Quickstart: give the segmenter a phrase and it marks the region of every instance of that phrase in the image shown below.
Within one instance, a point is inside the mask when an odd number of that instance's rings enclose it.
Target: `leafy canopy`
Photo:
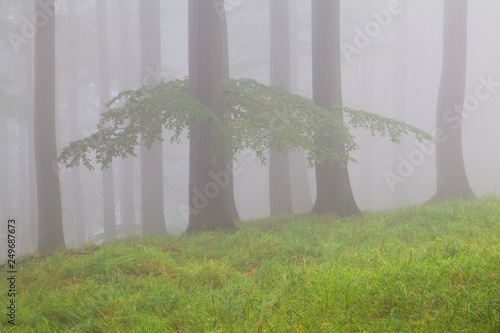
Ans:
[[[163,140],[163,129],[168,130],[171,135],[169,139],[171,143],[179,142],[182,133],[187,129],[192,121],[211,124],[212,140],[225,140],[230,137],[234,153],[247,149],[254,150],[263,163],[265,162],[264,151],[271,147],[282,152],[301,150],[307,150],[309,163],[338,160],[344,163],[355,160],[349,154],[358,148],[350,129],[367,129],[375,136],[388,137],[395,143],[399,142],[402,135],[413,133],[419,141],[433,141],[432,137],[424,131],[402,122],[378,115],[359,110],[337,106],[328,109],[318,106],[310,99],[289,93],[284,88],[267,86],[250,79],[227,80],[224,85],[224,114],[220,117],[190,94],[188,79],[158,83],[122,92],[105,105],[109,110],[103,113],[94,133],[83,139],[72,142],[63,149],[59,159],[68,167],[83,165],[92,170],[91,153],[95,152],[97,162],[105,169],[114,157],[135,156],[134,150],[142,136],[145,146],[151,147],[156,140]],[[343,143],[341,152],[329,140],[320,140],[326,136]],[[187,133],[192,140],[198,140],[196,133]],[[347,115],[345,123],[342,114]]]

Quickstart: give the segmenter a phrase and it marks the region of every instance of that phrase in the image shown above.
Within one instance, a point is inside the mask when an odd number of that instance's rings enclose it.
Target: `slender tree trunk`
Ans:
[[[227,174],[228,178],[228,184],[225,191],[226,197],[227,208],[230,215],[233,221],[239,221],[240,219],[238,211],[236,205],[234,191],[234,177],[232,172]],[[227,30],[227,22],[224,18],[223,22],[223,47],[222,51],[223,63],[223,79],[230,79],[229,56],[228,33]],[[225,142],[224,153],[225,160],[225,164],[228,170],[232,170],[234,157],[233,151],[232,138],[227,138]]]
[[[120,199],[121,235],[125,237],[130,237],[136,234],[135,202],[134,194],[135,189],[134,182],[134,157],[130,157],[120,160],[119,167],[120,183],[119,181]]]
[[[321,0],[312,0],[312,50],[313,72],[313,98],[316,104],[328,108],[337,105],[342,105],[340,54],[340,39],[339,35],[340,25],[340,0],[325,1]],[[352,192],[347,166],[335,161],[331,163],[316,163],[315,167],[316,171],[317,193],[316,201],[312,211],[320,214],[335,213],[341,216],[360,214]],[[344,144],[333,138],[322,138],[339,151],[343,151]],[[341,120],[344,116],[339,112],[338,116]]]
[[[27,159],[26,161],[28,169],[28,192],[27,209],[30,232],[30,236],[31,246],[35,251],[38,247],[38,206],[37,202],[35,154],[34,121],[34,112],[35,108],[34,103],[35,88],[34,83],[34,55],[34,46],[32,43],[26,53],[27,73],[28,76],[27,81],[28,82],[26,92],[27,96],[31,96],[27,100],[27,109],[29,112],[27,116],[26,125],[27,129],[26,133],[27,139]]]
[[[190,212],[187,232],[221,229],[234,229],[235,225],[228,211],[226,191],[229,179],[228,175],[233,170],[227,170],[224,143],[212,139],[212,123],[192,120],[190,126],[191,137],[190,142],[189,197]],[[224,56],[222,52],[224,48],[224,24],[225,16],[220,13],[211,1],[201,0],[189,0],[189,62],[190,92],[220,117],[224,114],[223,102]],[[210,152],[214,152],[216,156],[210,156]]]
[[[9,141],[7,115],[2,111],[0,111],[0,156],[3,156],[0,160],[0,201],[1,205],[0,206],[2,215],[0,216],[4,219],[10,217],[10,169],[9,160],[10,162],[9,153]]]
[[[437,143],[436,152],[437,182],[437,191],[431,201],[437,201],[449,199],[454,197],[473,198],[474,194],[468,182],[464,164],[462,148],[462,112],[465,94],[467,55],[467,0],[444,0],[443,42],[443,58],[441,80],[436,115],[436,127],[444,134],[441,141]],[[448,121],[446,116],[447,110],[455,110],[460,119],[459,123]]]
[[[102,112],[106,111],[104,105],[109,101],[110,97],[109,63],[108,56],[107,26],[106,23],[106,0],[100,0],[96,2],[98,39],[99,57],[98,55],[100,103]],[[104,238],[105,242],[109,242],[115,239],[117,234],[116,229],[115,202],[114,191],[113,168],[113,163],[110,163],[109,168],[104,170],[102,174],[103,190],[102,194],[103,198],[103,210]]]
[[[119,167],[120,176],[119,187],[120,188],[121,234],[126,237],[132,236],[136,234],[135,198],[134,197],[135,192],[134,179],[134,163],[135,157],[129,157],[120,160]],[[132,76],[130,68],[132,64],[132,59],[130,50],[131,46],[130,41],[132,35],[129,28],[129,18],[130,12],[129,8],[130,2],[127,0],[119,0],[118,3],[120,15],[120,61],[121,68],[120,73],[120,83],[117,88],[121,91],[132,89],[137,82]]]
[[[163,149],[162,142],[155,142],[149,151],[143,142],[140,147],[141,165],[141,203],[142,225],[143,234],[149,234],[154,235],[167,233],[164,212],[163,171]],[[160,15],[160,0],[141,0],[139,4],[140,24],[141,58],[141,72],[142,84],[157,84],[161,71],[161,38]]]
[[[10,159],[9,152],[9,138],[7,116],[2,108],[0,108],[0,176],[0,218],[5,221],[13,216],[11,216],[10,192],[10,167],[9,163]],[[4,248],[0,248],[0,257],[4,262],[7,255],[7,246],[2,246]],[[4,239],[2,236],[2,245],[3,245]]]
[[[313,206],[313,202],[309,182],[308,173],[308,169],[306,161],[306,155],[304,151],[289,152],[290,182],[293,209],[295,213],[307,212],[311,210]],[[297,23],[298,19],[297,5],[297,0],[290,0],[289,8],[290,10],[290,64],[290,92],[297,94],[299,90],[298,85],[298,50],[299,46],[298,39]]]
[[[373,205],[374,201],[373,171],[375,156],[375,145],[372,137],[365,134],[359,139],[362,149],[360,152],[360,160],[365,167],[359,167],[359,182],[358,184],[359,202],[363,203],[370,209],[374,209]],[[361,71],[358,70],[359,75],[358,80],[360,83],[362,93],[361,101],[366,109],[370,109],[375,103],[375,98],[374,89],[376,76],[375,72],[376,66],[373,59],[374,58],[362,59],[365,60],[365,67],[361,62]]]
[[[55,62],[55,17],[49,15],[47,22],[44,26],[39,27],[35,40],[35,106],[34,123],[36,171],[37,181],[39,240],[39,250],[41,254],[47,254],[59,248],[65,248],[63,228],[60,185],[57,169],[57,147],[56,139]],[[54,0],[50,0],[45,3],[55,12]],[[43,12],[39,2],[36,2],[35,12]]]
[[[289,7],[288,0],[269,0],[270,10],[271,42],[271,76],[270,81],[272,86],[280,86],[288,90],[290,86],[290,42],[289,19]],[[272,216],[293,214],[290,179],[289,155],[286,153],[282,153],[272,147],[271,146],[269,160],[269,186],[270,208],[270,215]]]
[[[70,27],[69,40],[68,42],[70,55],[69,74],[69,108],[71,113],[70,118],[70,128],[73,135],[72,140],[79,140],[78,134],[80,131],[79,121],[78,94],[79,79],[78,75],[79,53],[79,47],[78,38],[79,34],[78,23],[78,19],[76,11],[76,2],[71,0],[68,4],[68,13],[70,20],[68,23]],[[84,215],[82,187],[80,168],[78,167],[73,169],[71,174],[72,180],[72,189],[74,213],[73,219],[75,246],[80,247],[84,245],[86,233],[86,227]]]
[[[396,40],[397,48],[395,52],[394,85],[394,118],[404,122],[407,120],[407,94],[408,72],[408,6],[409,4],[407,0],[402,0],[403,11],[400,15],[400,24],[396,31]],[[408,187],[406,182],[401,182],[397,187],[393,194],[394,203],[399,206],[408,202]],[[400,144],[394,145],[393,154],[393,170],[397,170],[398,166],[400,162],[398,157],[403,156],[406,151],[407,140],[404,136],[401,139]]]
[[[18,217],[22,222],[20,229],[20,253],[29,253],[36,250],[31,243],[32,233],[30,222],[29,209],[27,209],[29,188],[28,187],[28,177],[27,154],[27,123],[24,119],[19,122],[19,197],[18,195],[20,207]]]

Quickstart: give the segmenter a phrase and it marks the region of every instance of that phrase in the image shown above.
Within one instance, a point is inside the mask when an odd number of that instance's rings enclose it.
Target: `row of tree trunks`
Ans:
[[[34,131],[38,207],[39,251],[44,254],[65,246],[63,228],[59,174],[53,170],[57,159],[55,81],[55,17],[50,17],[46,25],[39,29],[35,42],[35,97]],[[436,116],[437,127],[446,134],[447,139],[437,144],[437,191],[432,201],[436,201],[456,197],[470,198],[474,197],[466,176],[461,141],[461,126],[457,129],[444,119],[444,112],[464,104],[467,52],[467,0],[444,0],[443,42],[444,48],[441,81]],[[232,151],[229,139],[224,142],[214,140],[212,124],[192,121],[190,125],[189,197],[190,211],[188,232],[235,228],[234,220],[238,219],[232,186]],[[208,0],[189,0],[189,68],[191,93],[220,117],[224,115],[222,87],[223,80],[229,77],[226,16]],[[313,98],[316,104],[329,108],[342,103],[340,52],[340,0],[328,1],[312,0],[312,34]],[[333,213],[343,216],[360,214],[352,192],[347,166],[335,161],[331,163],[316,163],[317,198],[312,211],[320,214]],[[147,234],[166,233],[163,205],[162,143],[156,143],[150,151],[141,147],[142,203],[143,232]],[[290,89],[290,56],[289,5],[287,0],[270,2],[271,22],[271,84]],[[161,69],[160,5],[158,0],[145,0],[140,3],[141,44],[141,78],[147,77],[151,70]],[[271,150],[270,165],[270,193],[271,215],[293,214],[288,155]],[[98,33],[100,102],[102,106],[110,99],[109,68],[105,0],[96,1]],[[117,238],[112,164],[103,174],[103,210],[105,241]],[[133,187],[131,182],[133,171],[122,174],[121,187],[122,224],[132,236],[135,225]],[[81,179],[76,169],[73,175],[75,199],[81,204]],[[320,138],[339,150],[344,150],[344,143],[333,136]],[[76,209],[78,233],[84,234],[83,208]],[[78,95],[75,88],[70,91],[70,104],[76,110],[78,106]],[[223,175],[230,181],[224,186],[214,185],[214,175]],[[78,117],[73,109],[71,131],[78,132]],[[73,85],[78,83],[78,73],[74,70],[69,73]],[[77,58],[76,43],[71,54],[73,61]],[[76,17],[74,4],[68,8]],[[128,22],[122,21],[122,29],[126,28]],[[2,197],[8,196],[7,190],[3,190]],[[47,3],[54,9],[54,0]],[[9,170],[4,163],[1,170]],[[44,10],[37,4],[35,10]],[[124,69],[130,64],[124,60]],[[342,120],[343,116],[340,111],[337,116]],[[86,240],[80,237],[79,244]]]

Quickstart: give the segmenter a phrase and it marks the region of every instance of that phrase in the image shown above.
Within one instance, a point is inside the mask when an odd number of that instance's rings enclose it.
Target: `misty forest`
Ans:
[[[500,332],[500,38],[500,2],[492,0],[0,0],[0,210],[1,326],[4,332]]]

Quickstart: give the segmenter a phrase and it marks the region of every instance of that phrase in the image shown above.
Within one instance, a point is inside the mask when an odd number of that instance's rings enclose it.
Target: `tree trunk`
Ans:
[[[142,226],[143,234],[157,235],[166,234],[167,232],[164,214],[163,169],[163,149],[162,142],[156,141],[149,150],[144,144],[140,144],[141,176],[141,204]],[[141,58],[141,76],[143,85],[158,83],[161,71],[161,38],[160,15],[160,0],[141,0],[139,4],[140,24]]]
[[[290,86],[290,42],[289,19],[289,7],[288,0],[269,0],[270,10],[271,44],[271,76],[270,81],[272,86],[280,86],[288,90]],[[290,179],[289,155],[286,153],[282,153],[272,147],[271,146],[269,160],[269,186],[270,208],[270,215],[272,216],[293,214]]]
[[[300,213],[309,211],[313,208],[313,203],[308,175],[308,169],[306,161],[306,155],[304,151],[289,152],[290,179],[291,181],[290,185],[292,200],[293,211],[296,213]],[[290,12],[290,37],[291,35],[290,44],[290,92],[298,94],[299,90],[298,83],[298,59],[298,49],[299,49],[297,24],[298,20],[297,4],[297,0],[290,0],[289,6]]]
[[[316,104],[328,108],[342,104],[340,54],[339,22],[340,16],[340,0],[325,1],[321,0],[312,0],[312,50],[313,72],[313,99]],[[316,171],[317,195],[315,204],[312,211],[319,214],[335,213],[341,216],[360,214],[352,192],[347,166],[336,161],[332,163],[316,163],[315,167]],[[343,151],[345,145],[332,137],[322,138],[338,150]],[[341,120],[344,116],[339,112],[338,116]]]
[[[438,201],[459,197],[468,199],[473,198],[474,194],[468,182],[464,164],[462,148],[462,112],[465,94],[467,55],[467,0],[444,0],[443,42],[443,61],[436,115],[436,128],[441,131],[443,140],[438,140],[436,147],[437,191],[431,201]],[[447,118],[446,114],[448,110],[454,110],[459,122],[450,122]]]
[[[224,143],[213,139],[212,134],[213,124],[192,120],[190,125],[189,198],[190,213],[187,231],[191,232],[220,229],[234,229],[235,225],[228,211],[226,191],[228,183],[228,175],[233,170],[227,170]],[[222,53],[224,46],[224,24],[225,16],[217,12],[211,1],[201,0],[189,0],[189,64],[190,92],[220,117],[223,115],[223,99],[224,57]],[[211,151],[216,156],[210,156]]]
[[[374,151],[376,147],[373,140],[373,137],[364,132],[363,135],[357,140],[362,148],[359,153],[359,159],[361,166],[359,169],[358,177],[358,202],[363,204],[369,209],[374,209],[374,200],[373,171],[376,155]],[[375,103],[375,98],[374,87],[376,80],[376,65],[373,58],[367,58],[359,61],[357,71],[358,75],[357,80],[359,83],[360,89],[363,93],[360,100],[364,108],[368,109],[372,108]]]
[[[98,55],[100,103],[102,112],[106,111],[104,105],[109,101],[110,97],[109,63],[108,56],[107,26],[106,23],[106,0],[100,0],[96,2],[98,41],[99,57]],[[115,204],[114,190],[113,167],[112,161],[108,168],[102,171],[103,190],[102,194],[103,198],[103,212],[104,238],[105,242],[113,241],[116,237],[116,227]]]
[[[8,123],[6,113],[5,115],[2,109],[0,112],[0,156],[2,156],[2,159],[0,159],[0,175],[3,175],[0,178],[0,211],[0,215],[3,219],[10,217],[10,169],[9,160],[10,162],[9,153],[9,146]]]
[[[406,122],[408,105],[407,102],[408,64],[408,8],[409,2],[406,0],[400,1],[404,9],[400,16],[400,24],[396,31],[396,42],[397,48],[395,52],[394,85],[394,119]],[[393,194],[393,200],[395,205],[399,206],[408,203],[408,190],[407,181],[399,183]],[[407,139],[403,136],[399,144],[394,145],[392,167],[396,171],[400,162],[398,156],[404,156],[406,151]]]
[[[135,157],[130,156],[119,161],[119,171],[120,179],[119,183],[120,195],[120,201],[121,235],[125,237],[133,236],[136,234],[135,197],[134,198],[135,190],[134,181],[135,167],[134,165]],[[130,1],[126,0],[120,0],[116,3],[119,7],[120,29],[119,37],[120,55],[120,63],[121,67],[120,71],[118,89],[122,91],[133,89],[137,82],[130,69],[132,65],[131,48],[130,40],[132,35],[129,28],[130,24],[129,20],[130,10],[129,11]]]
[[[20,253],[30,253],[36,250],[31,243],[32,233],[30,222],[29,209],[26,209],[28,201],[28,192],[29,194],[28,184],[27,149],[27,129],[26,131],[27,122],[22,119],[19,123],[19,196],[18,196],[20,205],[22,205],[19,210],[18,216],[23,223],[18,231],[20,231]]]
[[[70,27],[69,39],[68,43],[70,56],[69,70],[69,94],[70,124],[71,132],[73,135],[72,140],[79,140],[78,134],[80,131],[79,121],[78,96],[78,88],[79,84],[78,69],[79,60],[78,57],[79,51],[78,38],[79,34],[78,23],[78,19],[76,11],[76,2],[71,0],[68,4],[68,15],[70,19],[67,23]],[[84,245],[86,233],[86,226],[85,222],[83,204],[82,183],[81,179],[80,168],[73,168],[71,175],[72,179],[73,211],[74,214],[72,223],[74,228],[73,232],[75,241],[75,246],[80,247]]]
[[[34,103],[35,88],[33,82],[33,78],[35,58],[34,46],[32,43],[26,53],[27,73],[28,76],[27,81],[28,83],[26,91],[27,96],[32,96],[27,99],[27,108],[30,112],[27,117],[26,123],[27,129],[27,159],[26,161],[28,169],[28,188],[27,211],[30,230],[30,238],[27,242],[31,241],[31,245],[34,252],[38,247],[38,206],[37,202],[35,154],[34,121],[34,112],[35,108]]]
[[[229,213],[233,221],[239,221],[240,219],[238,211],[236,205],[234,193],[234,179],[232,171],[231,173],[228,173],[228,184],[225,191],[226,195],[226,199],[227,207]],[[223,48],[222,52],[223,62],[223,67],[224,71],[223,76],[224,79],[230,79],[229,56],[228,34],[227,29],[227,21],[224,19],[222,23],[223,25]],[[224,153],[225,159],[225,164],[228,170],[232,170],[234,158],[233,151],[232,138],[227,138],[225,141]]]
[[[34,115],[35,153],[37,183],[39,239],[39,252],[44,255],[57,249],[65,247],[64,239],[60,188],[59,175],[57,171],[57,160],[58,156],[56,138],[55,63],[55,17],[48,15],[47,22],[43,27],[39,27],[35,40],[35,111]],[[50,0],[45,3],[55,12],[54,0]],[[35,12],[42,12],[39,2],[36,2]]]

